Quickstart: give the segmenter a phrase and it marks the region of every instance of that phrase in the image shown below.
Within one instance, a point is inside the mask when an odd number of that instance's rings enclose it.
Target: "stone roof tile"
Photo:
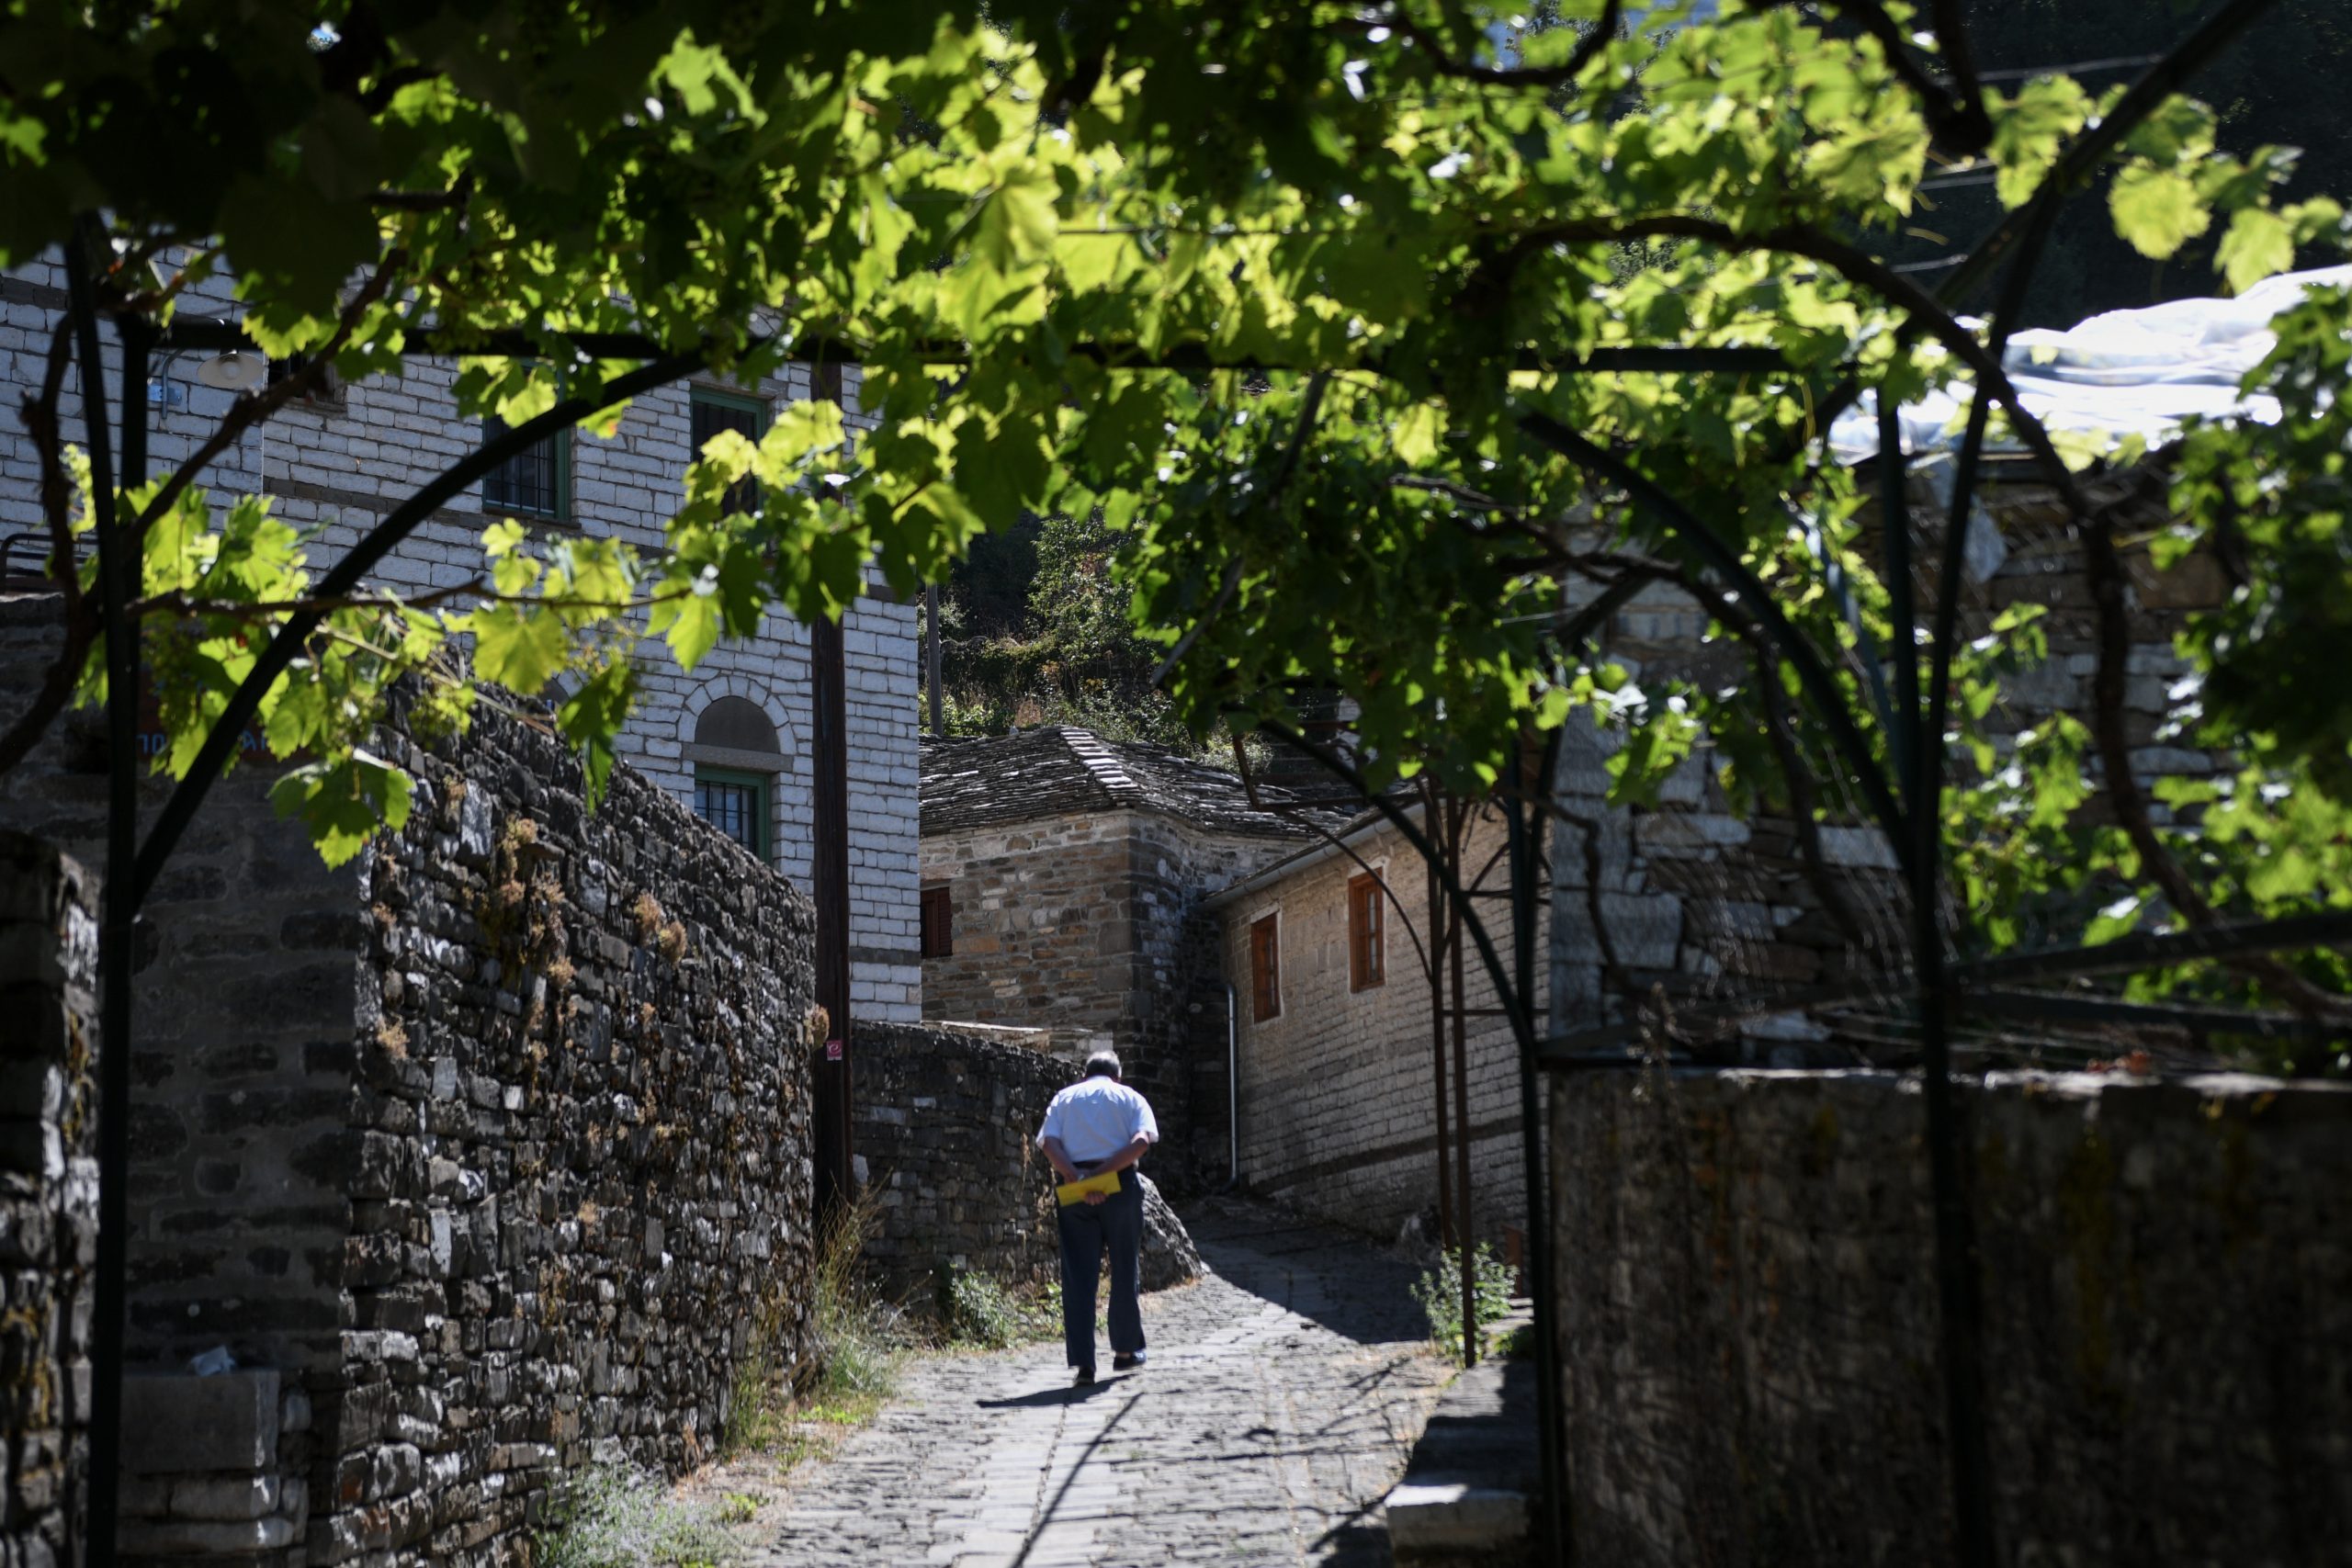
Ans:
[[[1057,816],[1119,809],[1157,811],[1209,830],[1255,836],[1305,839],[1317,837],[1316,822],[1328,827],[1345,822],[1350,812],[1305,804],[1294,791],[1261,782],[1254,807],[1238,774],[1149,743],[1110,741],[1077,726],[1046,726],[1001,737],[924,739],[921,745],[921,829],[923,834],[1017,823]]]

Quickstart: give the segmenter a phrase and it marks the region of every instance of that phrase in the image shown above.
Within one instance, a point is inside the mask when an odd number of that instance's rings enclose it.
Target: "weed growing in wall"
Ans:
[[[665,961],[673,964],[683,961],[687,949],[687,932],[683,921],[667,917],[660,902],[649,891],[640,891],[630,907],[639,945],[652,945]]]
[[[764,1307],[754,1321],[751,1349],[739,1363],[721,1442],[724,1453],[761,1453],[786,1469],[805,1456],[825,1450],[837,1431],[865,1424],[895,1390],[899,1366],[914,1339],[903,1313],[865,1281],[858,1263],[876,1215],[869,1200],[841,1211],[821,1238],[815,1268],[811,1340],[808,1360],[797,1367],[783,1363],[776,1348],[784,1338],[786,1310],[781,1303]]]

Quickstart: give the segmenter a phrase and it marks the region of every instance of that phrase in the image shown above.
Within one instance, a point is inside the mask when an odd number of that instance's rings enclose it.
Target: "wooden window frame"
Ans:
[[[774,417],[770,400],[757,394],[696,384],[689,388],[689,415],[690,461],[701,458],[701,444],[692,439],[696,405],[751,415],[753,428],[747,437],[756,443],[766,432]],[[756,513],[760,502],[760,485],[756,476],[748,475],[729,489],[725,502],[730,510]]]
[[[697,796],[703,784],[752,788],[753,795],[752,822],[755,844],[745,846],[764,864],[772,863],[773,819],[775,806],[775,775],[767,773],[697,764],[693,771]],[[694,803],[696,817],[702,818],[699,798]]]
[[[1385,986],[1385,890],[1379,877],[1370,872],[1352,875],[1347,886],[1351,993],[1359,993]]]
[[[1250,921],[1252,1023],[1264,1023],[1277,1020],[1283,1015],[1280,911],[1275,909]]]
[[[920,924],[921,957],[926,958],[952,956],[954,952],[953,936],[953,891],[951,884],[943,883],[922,886],[920,894]]]

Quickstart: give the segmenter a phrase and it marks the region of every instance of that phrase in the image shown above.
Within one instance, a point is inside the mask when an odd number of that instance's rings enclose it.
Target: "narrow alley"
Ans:
[[[1230,1205],[1186,1214],[1208,1272],[1197,1285],[1146,1297],[1148,1365],[1074,1390],[1057,1345],[922,1359],[874,1426],[850,1438],[831,1460],[803,1464],[759,1517],[758,1568],[937,1564],[942,1568],[1068,1568],[1167,1563],[1372,1565],[1390,1561],[1379,1507],[1449,1371],[1427,1348],[1427,1322],[1408,1293],[1412,1269],[1360,1240],[1305,1227],[1277,1212]]]

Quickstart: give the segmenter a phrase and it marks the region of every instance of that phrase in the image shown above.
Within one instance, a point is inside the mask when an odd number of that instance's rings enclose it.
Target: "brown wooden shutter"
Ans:
[[[1351,981],[1351,990],[1360,991],[1385,984],[1385,956],[1382,924],[1385,913],[1382,887],[1376,876],[1367,874],[1351,878],[1348,889]]]
[[[940,885],[921,889],[921,953],[925,958],[953,955],[953,908],[951,885]]]
[[[1253,1021],[1262,1022],[1280,1016],[1278,916],[1270,915],[1254,922],[1250,928]]]

